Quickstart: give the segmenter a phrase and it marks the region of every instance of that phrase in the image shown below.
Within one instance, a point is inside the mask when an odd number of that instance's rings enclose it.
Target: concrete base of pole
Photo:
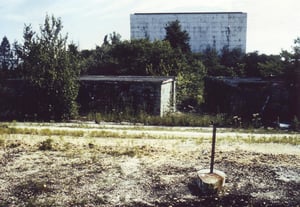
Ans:
[[[197,172],[197,183],[201,193],[207,195],[216,194],[221,190],[225,183],[225,178],[226,176],[224,172],[218,170],[214,170],[214,172],[212,173],[210,173],[210,169],[202,169]]]

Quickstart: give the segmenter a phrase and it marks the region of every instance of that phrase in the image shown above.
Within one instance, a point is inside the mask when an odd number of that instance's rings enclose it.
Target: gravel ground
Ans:
[[[265,143],[247,143],[232,139],[226,141],[227,136],[250,136],[246,133],[226,134],[216,146],[215,168],[226,173],[226,183],[219,195],[205,196],[200,194],[196,184],[197,170],[209,168],[210,156],[210,139],[211,133],[209,129],[182,128],[148,129],[130,129],[126,127],[96,126],[92,125],[86,126],[81,125],[79,129],[87,132],[82,136],[57,135],[19,134],[0,134],[0,140],[4,140],[0,146],[0,206],[168,206],[300,206],[300,145]],[[88,132],[104,129],[110,131],[115,130],[121,134],[129,134],[134,130],[136,138],[90,137]],[[50,130],[78,130],[75,125],[17,125],[17,127],[31,127],[35,129],[46,128]],[[165,133],[173,132],[167,139]],[[251,134],[251,136],[263,136],[267,135]],[[282,138],[292,135],[281,134]],[[199,133],[195,137],[189,133]],[[222,135],[217,134],[217,139]],[[151,136],[147,134],[155,132]]]

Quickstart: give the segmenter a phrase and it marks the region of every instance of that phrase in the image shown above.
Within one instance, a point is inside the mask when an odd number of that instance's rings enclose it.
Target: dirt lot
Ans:
[[[109,127],[104,130],[119,131],[122,136],[111,137],[89,136],[91,131],[103,130],[103,128],[80,126],[80,130],[85,132],[79,136],[71,136],[67,133],[63,134],[51,133],[54,127],[67,131],[78,130],[79,126],[56,126],[50,125],[44,126],[34,125],[26,128],[37,129],[48,128],[47,135],[25,133],[18,132],[0,135],[0,206],[143,206],[173,206],[291,206],[300,206],[300,145],[265,143],[246,143],[232,137],[226,141],[227,136],[240,136],[239,133],[226,135],[216,146],[216,161],[215,168],[227,173],[225,188],[218,195],[210,196],[200,195],[196,183],[196,171],[205,168],[209,168],[210,156],[210,129],[189,129],[190,132],[198,132],[206,139],[199,139],[178,128],[161,130],[151,129],[139,129],[134,138],[124,136],[134,129]],[[181,136],[166,136],[161,134],[171,132]],[[146,130],[151,131],[155,134],[156,138],[145,133]],[[283,139],[288,135],[281,135]]]

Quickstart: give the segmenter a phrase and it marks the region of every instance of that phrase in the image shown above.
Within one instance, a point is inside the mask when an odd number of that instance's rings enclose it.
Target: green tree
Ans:
[[[4,36],[1,42],[0,47],[0,69],[6,71],[10,69],[11,67],[12,57],[13,57],[10,43],[6,36]]]
[[[280,56],[276,56],[273,55],[269,56],[268,56],[267,60],[266,60],[263,62],[259,62],[258,65],[258,69],[261,77],[265,77],[278,76],[283,74],[284,72],[284,67]]]
[[[280,55],[283,62],[287,69],[293,69],[291,70],[297,69],[295,70],[300,70],[300,37],[299,37],[294,40],[294,45],[292,47],[292,51],[290,52],[286,50],[283,50]]]
[[[222,53],[220,59],[220,64],[224,66],[225,66],[225,68],[224,70],[228,71],[229,75],[231,73],[232,76],[238,76],[240,77],[245,75],[245,64],[243,63],[244,55],[240,48],[235,48],[231,50],[227,47],[225,47],[222,49]]]
[[[294,40],[294,44],[292,47],[292,51],[290,52],[286,51],[282,51],[281,56],[283,60],[284,68],[285,66],[284,74],[289,91],[289,100],[291,112],[291,118],[296,117],[299,121],[300,117],[300,107],[299,109],[300,101],[300,49],[300,37],[299,37]]]
[[[180,110],[191,109],[190,106],[191,107],[196,110],[198,109],[200,105],[204,100],[203,96],[204,88],[204,78],[207,74],[207,71],[204,65],[196,55],[192,55],[188,57],[187,57],[186,61],[182,61],[182,63],[180,63],[184,65],[184,70],[179,71],[177,75],[177,99],[179,104],[179,108]]]
[[[77,110],[76,97],[77,97],[79,88],[78,79],[80,71],[79,69],[78,58],[79,54],[75,45],[67,46],[67,36],[60,35],[63,27],[60,18],[56,19],[54,16],[50,17],[47,14],[44,24],[40,28],[40,33],[38,36],[31,28],[31,26],[25,26],[23,35],[24,39],[24,43],[19,52],[23,61],[22,65],[24,78],[29,82],[32,88],[34,88],[33,94],[35,95],[34,99],[35,110],[32,112],[37,114],[39,118],[48,119],[69,119],[77,114]]]
[[[190,38],[187,32],[182,30],[180,23],[177,19],[176,21],[169,22],[167,26],[165,27],[166,33],[165,40],[169,41],[172,47],[176,49],[180,49],[182,52],[186,53],[191,51],[189,43]]]
[[[259,55],[257,50],[254,52],[248,53],[244,56],[244,60],[243,61],[245,65],[245,75],[248,77],[259,77],[260,75],[260,71],[258,67],[258,63],[265,62],[267,58],[267,55]]]
[[[184,70],[184,64],[181,63],[186,61],[186,59],[184,55],[180,50],[178,51],[173,49],[168,41],[155,41],[150,44],[150,46],[149,50],[147,50],[149,54],[147,55],[146,53],[146,60],[148,55],[149,58],[146,66],[146,70],[148,75],[167,76],[177,76],[180,71]]]
[[[207,70],[207,75],[212,76],[232,76],[233,72],[234,71],[228,71],[224,66],[220,64],[220,57],[217,52],[216,49],[209,47],[207,47],[205,51],[201,54],[201,58]]]
[[[111,35],[110,33],[110,40],[112,45],[113,45],[117,44],[121,42],[121,35],[115,32],[114,31]]]
[[[300,59],[300,37],[299,37],[295,39],[294,42],[295,45],[293,47],[293,57],[296,67],[299,67]]]
[[[178,57],[180,60],[181,52],[175,53],[174,49],[170,45],[169,41],[157,41],[151,42],[146,39],[139,39],[141,40],[123,41],[119,42],[114,45],[109,45],[105,44],[100,47],[98,46],[94,52],[89,62],[87,67],[90,74],[115,75],[176,75]]]

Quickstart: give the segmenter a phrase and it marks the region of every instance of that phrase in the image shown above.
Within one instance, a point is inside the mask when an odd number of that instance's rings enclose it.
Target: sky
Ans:
[[[252,52],[257,51],[261,54],[279,54],[283,50],[291,51],[295,39],[300,36],[300,0],[0,0],[0,38],[7,37],[11,43],[15,41],[22,43],[22,38],[24,26],[31,24],[34,31],[39,32],[40,25],[43,25],[46,14],[53,15],[57,18],[61,18],[63,26],[62,34],[68,34],[68,40],[73,42],[78,45],[80,49],[93,49],[98,45],[102,44],[105,35],[113,33],[114,31],[120,34],[123,40],[130,40],[130,14],[144,12],[142,13],[173,12],[247,12],[247,47],[246,52]]]

